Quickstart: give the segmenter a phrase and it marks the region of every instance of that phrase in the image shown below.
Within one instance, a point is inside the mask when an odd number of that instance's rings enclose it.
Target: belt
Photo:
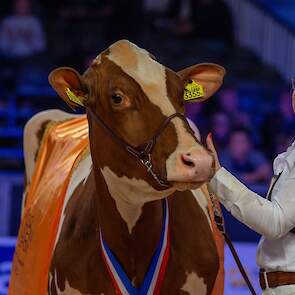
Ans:
[[[295,284],[295,272],[285,272],[281,271],[271,272],[266,272],[262,269],[261,269],[259,274],[259,278],[261,289],[263,290],[267,288],[274,288],[285,285],[290,285]]]

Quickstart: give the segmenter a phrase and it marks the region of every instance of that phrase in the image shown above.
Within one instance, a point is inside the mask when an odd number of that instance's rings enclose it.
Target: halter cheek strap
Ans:
[[[152,153],[153,149],[156,144],[157,139],[173,118],[178,117],[184,121],[189,128],[190,132],[193,133],[185,117],[180,113],[175,113],[166,118],[161,124],[155,133],[152,138],[143,144],[137,147],[133,147],[133,146],[129,144],[120,137],[96,114],[89,108],[87,108],[87,115],[93,119],[96,123],[104,128],[112,137],[116,142],[120,145],[130,154],[139,160],[146,168],[148,172],[154,179],[160,185],[164,187],[170,187],[169,183],[165,180],[161,179],[153,169],[152,160]]]

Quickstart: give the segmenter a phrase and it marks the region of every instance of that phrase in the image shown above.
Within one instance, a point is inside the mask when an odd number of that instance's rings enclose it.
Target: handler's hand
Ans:
[[[206,141],[208,149],[212,152],[214,160],[215,168],[215,174],[221,167],[216,150],[213,143],[212,137],[212,133],[209,133],[206,139]]]

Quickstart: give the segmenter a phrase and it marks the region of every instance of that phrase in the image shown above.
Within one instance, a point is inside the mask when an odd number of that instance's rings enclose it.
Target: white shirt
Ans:
[[[253,192],[246,187],[224,168],[219,169],[209,184],[209,189],[213,192],[218,195],[223,205],[239,220],[257,232],[262,235],[257,251],[257,265],[269,272],[278,270],[295,272],[295,234],[288,232],[295,227],[295,141],[287,151],[279,155],[274,161],[274,174],[278,175],[281,171],[282,173],[274,187],[271,196],[271,202]]]

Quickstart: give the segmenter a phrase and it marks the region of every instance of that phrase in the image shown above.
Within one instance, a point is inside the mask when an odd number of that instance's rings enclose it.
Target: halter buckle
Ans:
[[[155,180],[162,186],[169,187],[163,180],[159,178],[155,172],[153,171],[153,167],[151,158],[151,154],[150,153],[146,155],[148,157],[145,159],[140,159],[140,162],[147,168],[147,172],[151,174],[151,175],[154,179]]]
[[[148,154],[146,159],[142,158],[140,158],[141,163],[146,167],[148,172],[150,173],[152,170],[153,166],[152,165],[151,156],[152,155]]]

